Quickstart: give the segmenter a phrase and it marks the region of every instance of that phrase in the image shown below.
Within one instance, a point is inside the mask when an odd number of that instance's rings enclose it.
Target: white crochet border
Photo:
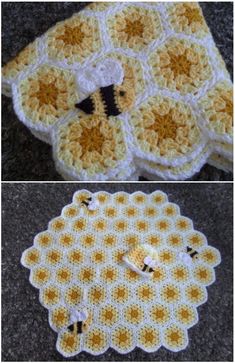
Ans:
[[[193,160],[200,154],[206,144],[210,143],[209,152],[201,158],[200,162],[192,166],[190,173],[186,170],[177,175],[173,174],[169,171],[158,171],[156,167],[152,173],[155,178],[159,177],[165,180],[184,180],[190,177],[200,170],[203,165],[210,160],[210,155],[216,152],[231,160],[234,156],[229,152],[226,154],[215,142],[233,143],[233,138],[228,135],[218,135],[214,132],[206,128],[207,123],[196,102],[210,89],[219,81],[225,80],[231,83],[228,73],[222,69],[218,60],[215,50],[216,46],[211,34],[209,34],[202,39],[189,35],[176,33],[171,27],[168,21],[169,16],[166,10],[172,4],[164,3],[159,3],[158,4],[137,2],[129,3],[115,3],[110,7],[103,11],[96,11],[85,9],[80,12],[81,14],[94,17],[98,20],[103,45],[101,50],[94,54],[81,64],[75,63],[69,66],[66,61],[60,62],[49,60],[46,50],[46,33],[36,40],[36,44],[38,56],[37,62],[29,66],[25,71],[21,72],[15,80],[9,80],[2,77],[2,89],[3,93],[9,96],[11,87],[14,108],[18,117],[31,131],[39,139],[52,145],[53,149],[53,156],[57,171],[67,180],[79,180],[83,181],[92,180],[96,181],[117,180],[131,180],[133,174],[140,170],[139,166],[141,165],[141,173],[149,173],[149,169],[144,162],[148,160],[162,165],[175,167],[180,166]],[[105,173],[96,174],[91,176],[83,170],[79,172],[74,168],[69,167],[57,157],[58,129],[61,124],[67,122],[70,117],[77,112],[71,111],[54,125],[48,126],[32,123],[26,116],[21,106],[19,87],[20,81],[36,70],[39,66],[46,64],[56,66],[76,72],[92,64],[97,58],[101,58],[111,52],[118,52],[124,55],[131,57],[140,61],[146,85],[144,92],[138,96],[135,106],[146,101],[148,97],[158,94],[184,102],[190,106],[198,122],[201,133],[201,141],[199,145],[196,145],[193,151],[185,156],[172,159],[159,157],[143,152],[136,143],[133,133],[133,129],[129,121],[129,113],[121,114],[118,118],[123,121],[123,129],[126,145],[128,150],[126,159],[117,163],[115,169],[109,170]],[[213,76],[211,80],[205,82],[204,86],[200,88],[196,96],[189,95],[183,96],[178,92],[172,92],[168,90],[159,88],[156,84],[154,80],[151,68],[147,61],[150,53],[165,42],[172,36],[182,39],[188,40],[204,47],[209,58]],[[130,5],[141,7],[148,9],[154,9],[159,12],[163,29],[161,36],[149,44],[147,48],[142,51],[137,53],[130,49],[122,49],[114,47],[108,32],[106,22],[107,17],[115,14]],[[215,166],[224,169],[223,165],[217,164]],[[136,158],[143,161],[135,163]],[[208,140],[213,140],[213,143]]]
[[[59,339],[57,336],[56,348],[63,356],[67,358],[75,356],[83,352],[87,352],[95,356],[98,355],[103,354],[110,348],[112,348],[121,354],[126,354],[131,352],[137,347],[147,352],[157,352],[162,346],[173,352],[183,351],[188,345],[188,333],[187,336],[186,343],[183,348],[177,349],[171,349],[163,344],[156,349],[147,349],[140,344],[134,345],[129,349],[125,350],[127,351],[116,349],[118,348],[110,343],[109,342],[109,346],[102,351],[97,353],[91,350],[87,349],[80,350],[80,348],[73,354],[66,354],[60,350],[59,343]],[[132,193],[128,193],[124,191],[119,191],[114,193],[110,193],[105,191],[91,192],[86,189],[77,190],[73,195],[72,203],[77,204],[75,199],[76,193],[88,193],[92,196],[95,197],[101,193],[114,197],[121,193],[127,196],[133,196],[137,194],[141,194],[150,198],[153,194],[159,193],[166,197],[165,203],[169,203],[168,195],[160,190],[155,190],[154,192],[147,194],[141,191],[137,191]],[[196,311],[196,321],[193,322],[192,325],[186,328],[182,327],[187,330],[187,331],[197,324],[199,320],[197,308],[205,303],[206,303],[208,298],[207,287],[211,285],[216,281],[216,277],[214,269],[221,263],[221,256],[219,252],[219,260],[217,264],[212,267],[214,273],[213,275],[213,279],[209,285],[204,286],[205,298],[200,304],[195,307]],[[177,207],[179,216],[186,218],[191,222],[192,226],[192,230],[195,231],[204,237],[207,245],[208,245],[206,236],[202,233],[194,229],[193,222],[192,220],[182,215],[181,214],[180,207],[176,204],[172,203]],[[60,330],[56,330],[49,317],[49,324],[52,330],[54,330],[58,335],[66,330],[64,329]],[[23,266],[29,269],[28,267],[24,265],[23,259],[25,254],[27,250],[34,246],[34,245],[30,247],[23,252],[20,261]],[[29,280],[32,286],[33,286],[40,291],[39,287],[35,286],[31,278],[31,272]],[[63,216],[63,212],[66,207],[70,205],[70,204],[63,206],[60,216],[62,216]],[[85,307],[86,293],[85,291],[84,301],[80,304]],[[164,328],[159,327],[160,331],[160,337],[162,343],[162,329]],[[39,300],[42,306],[44,306],[42,302],[40,295]],[[102,324],[102,330],[106,331],[105,327]],[[60,289],[64,290],[62,286],[57,285]],[[48,228],[50,224],[54,219],[54,218],[48,223]],[[180,301],[184,304],[184,298]],[[46,308],[49,314],[50,308]],[[56,236],[55,232],[50,232]],[[37,234],[34,238],[34,242],[37,236]],[[147,282],[148,278],[143,281]],[[124,325],[128,326],[128,324],[124,324]],[[40,248],[37,246],[38,250]]]

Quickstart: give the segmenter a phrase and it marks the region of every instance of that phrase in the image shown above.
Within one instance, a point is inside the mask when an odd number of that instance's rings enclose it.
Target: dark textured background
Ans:
[[[49,328],[47,310],[40,305],[38,298],[38,290],[31,286],[28,281],[29,270],[20,266],[20,258],[23,251],[32,245],[34,235],[47,228],[49,220],[59,215],[63,206],[71,202],[73,193],[78,189],[86,188],[91,191],[106,190],[110,192],[121,190],[132,192],[139,190],[149,193],[157,189],[167,192],[170,201],[178,203],[181,209],[181,213],[194,221],[194,227],[204,233],[208,239],[208,243],[219,249],[222,257],[222,262],[216,269],[217,280],[213,285],[208,287],[208,302],[199,307],[199,323],[189,330],[189,345],[183,352],[173,353],[163,348],[156,352],[150,354],[138,349],[126,355],[121,355],[110,349],[104,354],[96,357],[84,352],[71,359],[73,361],[233,361],[232,327],[233,313],[232,307],[233,301],[233,282],[232,199],[232,184],[215,183],[211,184],[149,184],[21,184],[3,184],[2,193],[2,287],[2,361],[59,361],[66,360],[55,350],[56,334]]]
[[[11,99],[2,96],[2,180],[61,180],[61,176],[56,172],[52,158],[51,147],[36,139],[30,132],[17,118],[13,110]],[[34,3],[12,2],[2,2],[2,61],[3,65],[16,55],[24,47],[47,30],[58,21],[68,18],[75,12],[84,7],[84,4],[73,2]],[[232,2],[206,2],[201,4],[205,16],[208,24],[213,34],[215,41],[223,56],[229,71],[232,77],[233,63],[233,7]],[[199,174],[193,177],[193,180],[232,180],[232,174],[221,171],[206,164]]]

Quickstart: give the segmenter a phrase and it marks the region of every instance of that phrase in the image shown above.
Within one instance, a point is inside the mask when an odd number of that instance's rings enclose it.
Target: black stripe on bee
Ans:
[[[78,321],[78,322],[71,324],[68,328],[69,331],[74,332],[75,328],[75,325],[77,325],[77,334],[82,334],[82,323],[83,323],[82,321]]]
[[[187,246],[187,252],[191,258],[194,258],[197,254],[198,256],[198,252],[192,249],[191,247]]]
[[[105,112],[108,117],[111,116],[116,116],[120,114],[121,112],[118,108],[115,101],[115,90],[114,85],[110,85],[110,86],[100,88],[100,93],[105,106]]]
[[[86,199],[87,201],[82,201],[81,204],[84,204],[85,206],[89,206],[89,202],[91,202],[92,201],[92,198],[90,197]],[[88,201],[88,202],[87,202]]]

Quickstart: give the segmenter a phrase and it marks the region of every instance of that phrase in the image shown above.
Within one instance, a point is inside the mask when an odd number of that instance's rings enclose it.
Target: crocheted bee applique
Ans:
[[[192,248],[188,246],[186,247],[186,251],[182,252],[179,253],[179,257],[182,261],[184,263],[188,266],[190,267],[192,264],[193,260],[194,260],[198,259],[199,255],[197,251]]]
[[[112,116],[116,116],[131,109],[134,105],[135,100],[134,81],[134,72],[132,68],[126,65],[124,67],[124,78],[122,84],[113,84],[103,87],[101,87],[82,101],[76,104],[75,106],[87,114],[91,114],[100,115],[106,117]]]
[[[156,250],[154,248],[147,244],[143,244],[137,246],[132,249],[124,256],[123,257],[123,261],[134,271],[138,273],[144,277],[151,277],[157,264],[159,260],[158,254]]]
[[[81,311],[73,310],[70,317],[72,325],[71,323],[68,327],[68,329],[69,331],[74,333],[76,335],[81,334],[87,332],[91,324],[91,318],[86,310]]]
[[[99,201],[94,198],[90,197],[87,198],[81,202],[82,206],[85,206],[88,210],[93,211],[97,209],[99,205]]]

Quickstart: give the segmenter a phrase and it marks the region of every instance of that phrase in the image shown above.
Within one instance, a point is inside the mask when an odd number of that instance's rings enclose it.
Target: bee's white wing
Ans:
[[[152,259],[150,256],[146,256],[144,259],[144,263],[147,265],[149,265],[151,263]]]

